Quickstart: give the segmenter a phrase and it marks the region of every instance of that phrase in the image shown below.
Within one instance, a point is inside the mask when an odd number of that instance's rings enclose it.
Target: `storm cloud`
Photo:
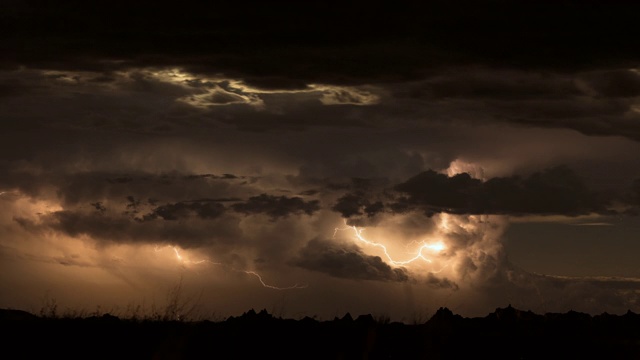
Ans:
[[[516,215],[539,214],[560,214],[573,216],[595,212],[606,212],[606,202],[587,189],[578,176],[566,167],[555,167],[523,177],[517,176],[503,178],[497,177],[483,181],[473,178],[467,173],[457,174],[451,177],[431,170],[421,173],[401,184],[396,185],[395,189],[407,196],[406,201],[409,205],[421,207],[428,212],[444,212],[466,214],[505,214]]]
[[[238,307],[271,307],[280,300],[295,313],[382,311],[404,316],[422,306],[446,306],[470,314],[505,306],[507,301],[546,310],[573,305],[592,311],[638,307],[635,280],[616,281],[615,276],[640,278],[633,254],[640,251],[635,237],[640,204],[640,81],[637,15],[640,5],[595,1],[514,2],[492,1],[376,3],[360,1],[332,5],[319,1],[254,3],[174,4],[111,1],[50,3],[18,0],[0,3],[0,226],[1,285],[17,292],[0,296],[0,306],[23,307],[47,287],[81,303],[68,289],[91,288],[108,298],[129,301],[132,293],[147,298],[180,274],[203,290],[211,311],[247,311]]]
[[[305,201],[299,197],[274,196],[265,194],[249,198],[246,202],[238,203],[231,206],[236,211],[247,214],[258,214],[263,213],[268,215],[273,219],[280,217],[284,217],[290,214],[304,214],[311,215],[320,208],[318,200]]]
[[[308,242],[307,244],[301,251],[298,258],[294,260],[294,265],[310,270],[322,272],[336,277],[363,280],[402,281],[408,281],[409,277],[404,269],[400,268],[393,268],[383,261],[380,257],[367,255],[354,245],[348,245],[335,243],[329,240],[314,239]]]

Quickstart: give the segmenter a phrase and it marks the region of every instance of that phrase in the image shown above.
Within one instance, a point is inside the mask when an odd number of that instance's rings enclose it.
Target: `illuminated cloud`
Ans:
[[[107,243],[128,243],[151,244],[163,243],[168,244],[177,244],[184,248],[199,247],[221,243],[233,243],[241,234],[237,226],[238,220],[230,217],[218,217],[214,219],[194,219],[185,224],[177,221],[153,220],[142,221],[134,219],[129,216],[110,213],[104,214],[97,212],[90,213],[78,211],[63,210],[49,213],[34,221],[24,218],[15,218],[16,222],[26,229],[46,233],[49,229],[71,237],[85,237]]]
[[[355,88],[331,86],[326,86],[311,85],[312,89],[322,90],[323,94],[320,100],[324,105],[341,105],[345,104],[354,105],[369,105],[377,103],[379,101],[379,97],[367,91],[359,90]]]
[[[268,89],[254,87],[239,79],[227,79],[223,77],[215,78],[205,78],[192,74],[187,73],[179,69],[172,69],[149,73],[150,76],[162,81],[177,84],[192,92],[192,94],[176,99],[196,107],[206,108],[210,106],[234,104],[245,104],[260,108],[266,107],[263,97],[277,95],[281,97],[286,96],[295,99],[297,95],[308,96],[315,96],[323,105],[370,105],[378,102],[379,97],[366,90],[353,87],[347,87],[331,85],[307,84],[301,89],[276,88]]]

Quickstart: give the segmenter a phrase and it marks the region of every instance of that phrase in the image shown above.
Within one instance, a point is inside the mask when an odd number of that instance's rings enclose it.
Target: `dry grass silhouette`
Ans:
[[[50,292],[46,292],[42,299],[42,305],[37,313],[41,318],[54,319],[74,319],[90,317],[98,317],[106,315],[118,316],[119,318],[137,321],[197,321],[206,319],[199,311],[201,306],[200,302],[202,294],[202,291],[196,296],[186,294],[182,277],[181,277],[178,283],[168,289],[166,294],[164,303],[160,305],[153,303],[148,307],[144,304],[129,304],[123,309],[116,307],[110,309],[106,309],[97,304],[95,311],[88,311],[84,309],[79,309],[65,308],[62,312],[56,298],[52,296]],[[215,318],[215,312],[210,317]]]

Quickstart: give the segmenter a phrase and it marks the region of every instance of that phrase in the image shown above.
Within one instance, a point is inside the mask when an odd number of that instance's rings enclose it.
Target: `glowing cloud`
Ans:
[[[379,102],[379,96],[374,94],[371,89],[321,84],[308,84],[305,89],[287,90],[283,89],[267,90],[254,87],[247,84],[241,80],[229,78],[223,76],[208,78],[190,74],[180,69],[166,69],[157,71],[144,71],[148,76],[163,82],[167,82],[181,86],[194,93],[179,98],[176,100],[200,108],[207,108],[211,106],[238,104],[246,104],[262,110],[266,105],[260,95],[273,94],[311,94],[318,97],[319,101],[324,105],[372,105]]]
[[[450,163],[449,167],[445,171],[446,175],[450,177],[463,173],[467,173],[473,178],[481,180],[486,180],[484,170],[481,166],[460,159],[456,159]]]
[[[218,265],[227,267],[231,271],[243,273],[254,276],[257,278],[263,287],[275,290],[282,290],[303,289],[309,286],[305,284],[295,284],[290,286],[284,287],[280,287],[269,284],[265,282],[260,274],[255,271],[250,270],[238,269],[218,262],[214,262],[207,259],[192,260],[187,256],[182,254],[181,250],[176,246],[168,246],[161,248],[156,246],[155,249],[156,252],[162,251],[165,248],[170,247],[173,251],[178,262],[183,265],[198,265],[208,263],[214,265]]]
[[[417,250],[413,251],[414,256],[405,260],[395,260],[391,255],[385,245],[366,239],[362,234],[365,228],[359,228],[355,226],[348,226],[344,228],[335,228],[334,235],[339,231],[349,230],[353,230],[355,239],[370,246],[381,248],[389,263],[396,266],[401,266],[413,263],[413,262],[421,260],[428,263],[432,263],[432,260],[425,255],[425,252],[430,253],[433,255],[442,251],[447,248],[442,242],[432,243],[428,243],[424,241],[420,242]]]

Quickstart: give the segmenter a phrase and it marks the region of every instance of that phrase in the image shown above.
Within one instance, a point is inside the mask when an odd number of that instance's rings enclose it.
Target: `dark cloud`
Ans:
[[[368,226],[376,223],[376,215],[383,213],[385,210],[385,204],[381,201],[369,200],[367,197],[371,195],[357,191],[353,193],[348,193],[340,197],[331,209],[334,211],[339,212],[343,217],[348,219],[348,225],[363,226]]]
[[[314,189],[309,189],[311,190],[307,190],[300,192],[300,195],[307,196],[311,196],[315,195],[319,193],[319,191]]]
[[[589,189],[575,172],[566,166],[559,166],[525,175],[515,175],[507,177],[496,177],[483,181],[463,172],[450,177],[445,174],[430,170],[417,174],[406,181],[393,186],[393,190],[366,191],[351,191],[339,197],[331,208],[349,220],[349,225],[366,226],[372,224],[372,218],[379,214],[388,213],[405,213],[419,209],[430,215],[442,212],[454,214],[499,214],[520,216],[525,215],[562,215],[573,216],[597,213],[604,215],[616,213],[610,208],[614,201],[620,200],[630,205],[634,195],[627,195],[628,199],[624,200],[613,194],[598,193]]]
[[[325,273],[335,277],[362,280],[395,281],[407,281],[409,278],[405,269],[401,268],[393,268],[383,261],[380,257],[367,255],[362,252],[356,245],[350,244],[340,244],[327,240],[313,239],[300,252],[298,258],[292,262],[296,265],[306,269]]]
[[[535,99],[561,99],[584,95],[580,90],[572,77],[562,73],[544,74],[535,72],[519,71],[508,69],[461,68],[442,71],[422,81],[409,83],[397,88],[391,88],[392,96],[399,99],[408,99],[408,98],[437,101],[457,99],[462,100],[483,100],[492,102],[501,101],[521,101]]]
[[[453,281],[447,278],[441,278],[437,276],[430,272],[426,280],[426,284],[433,288],[440,289],[445,289],[458,290],[459,286]]]
[[[235,200],[231,195],[241,196],[255,179],[248,179],[242,176],[227,174],[216,175],[210,174],[185,174],[180,172],[164,173],[138,172],[130,174],[121,174],[105,171],[92,171],[76,172],[72,170],[62,171],[53,168],[45,177],[28,172],[16,171],[13,167],[8,166],[4,175],[0,175],[0,186],[14,188],[26,194],[35,196],[54,186],[57,197],[67,206],[75,206],[97,201],[108,207],[108,202],[120,202],[126,199],[130,205],[131,211],[142,205],[148,205],[157,200],[178,202],[186,199]]]
[[[640,96],[640,73],[636,70],[623,69],[619,70],[600,71],[586,73],[580,77],[588,88],[586,91],[592,90],[595,96],[610,98],[618,98],[633,97]]]
[[[92,206],[98,211],[102,213],[104,213],[106,211],[106,207],[100,202],[90,203],[91,207]]]
[[[225,206],[217,202],[182,202],[178,203],[167,204],[157,207],[150,213],[144,216],[145,219],[155,219],[159,217],[165,220],[177,220],[183,218],[187,218],[192,216],[192,214],[203,219],[212,219],[221,216],[225,211]]]
[[[636,205],[640,206],[640,179],[635,179],[632,185],[631,196],[631,202]]]
[[[335,205],[331,209],[340,213],[343,217],[350,218],[348,217],[363,215],[363,207],[367,205],[370,202],[365,197],[365,193],[348,193],[339,198]]]
[[[34,232],[51,230],[73,237],[87,236],[96,241],[107,244],[112,243],[165,244],[178,245],[183,248],[196,248],[221,244],[232,244],[240,238],[241,234],[237,224],[239,220],[234,218],[217,216],[215,219],[207,218],[203,220],[196,218],[186,222],[155,220],[148,218],[142,221],[143,217],[133,218],[127,214],[76,211],[68,210],[62,210],[41,215],[38,221],[17,217],[13,219],[24,228]],[[177,219],[181,214],[177,214],[175,210],[172,215]]]
[[[640,33],[631,14],[640,9],[640,4],[611,5],[604,1],[537,3],[481,2],[463,1],[456,5],[440,2],[414,2],[393,8],[361,2],[342,4],[339,12],[321,3],[253,5],[251,10],[231,3],[211,5],[198,4],[179,9],[139,4],[123,7],[110,3],[89,6],[73,2],[54,7],[37,1],[5,6],[2,35],[6,85],[0,85],[0,91],[21,99],[24,89],[39,89],[57,98],[55,105],[46,100],[47,116],[32,110],[34,104],[15,100],[7,107],[14,116],[44,124],[52,115],[76,126],[157,133],[170,132],[194,122],[236,127],[248,131],[264,131],[283,128],[300,129],[317,125],[384,126],[389,120],[414,123],[417,119],[487,122],[503,121],[518,125],[574,129],[588,135],[621,135],[638,141],[640,133],[634,99],[639,93],[637,66],[640,51],[629,45]],[[373,86],[383,99],[368,110],[340,109],[320,103],[323,98],[339,104],[368,104],[368,100],[352,89],[337,88],[315,97],[293,93],[297,90],[311,90],[313,84]],[[189,80],[169,82],[153,76],[147,71],[180,69],[194,75]],[[46,75],[23,74],[19,66],[49,70]],[[235,85],[229,78],[257,88],[250,90]],[[255,104],[263,104],[268,111],[256,113]],[[604,27],[602,19],[611,19]]]
[[[615,99],[594,100],[590,98],[583,98],[579,99],[562,99],[546,101],[538,100],[523,102],[505,102],[499,105],[495,114],[514,124],[540,127],[573,129],[587,135],[598,136],[623,136],[638,141],[640,137],[640,129],[637,125],[637,119],[640,118],[640,114],[634,109],[634,101]]]
[[[624,213],[636,216],[640,215],[640,179],[635,179],[632,183],[631,187],[625,197],[626,202],[629,206]]]
[[[89,69],[107,69],[135,64],[154,65],[184,65],[195,71],[240,74],[265,87],[286,84],[288,88],[301,88],[300,78],[309,83],[329,79],[333,82],[368,82],[372,79],[399,79],[420,74],[424,69],[450,64],[480,63],[505,67],[571,68],[611,64],[634,64],[639,51],[628,44],[639,35],[633,14],[638,12],[638,5],[629,3],[613,5],[603,1],[563,1],[548,3],[490,1],[436,2],[411,2],[393,8],[359,1],[341,5],[340,10],[321,2],[252,4],[249,8],[234,3],[216,4],[193,4],[180,7],[141,3],[121,5],[108,2],[89,5],[72,1],[54,6],[41,2],[27,2],[3,6],[3,39],[4,66],[26,63],[31,65],[64,68],[71,64]],[[603,19],[612,19],[603,26]]]
[[[473,178],[468,173],[462,173],[449,177],[431,170],[419,174],[403,183],[397,185],[395,189],[407,196],[406,203],[423,208],[426,212],[444,212],[462,214],[505,214],[516,215],[539,214],[548,215],[559,214],[572,216],[594,212],[606,213],[606,203],[586,187],[578,176],[567,167],[561,166],[537,172],[525,177],[517,176],[492,178],[484,182]]]
[[[187,75],[171,68],[129,68],[117,73],[115,83],[97,85],[90,80],[96,73],[67,71],[68,75],[53,77],[46,71],[27,69],[6,72],[0,76],[7,78],[8,87],[15,83],[14,78],[24,77],[23,85],[39,89],[36,95],[27,93],[4,100],[4,117],[15,120],[6,125],[11,128],[24,127],[28,124],[52,128],[52,117],[58,127],[158,134],[190,131],[195,123],[201,128],[233,127],[243,131],[264,132],[280,129],[301,130],[316,126],[355,127],[428,126],[445,122],[462,121],[474,124],[489,124],[500,122],[513,125],[573,129],[588,135],[616,135],[640,140],[639,116],[634,96],[637,71],[626,68],[605,68],[589,71],[567,73],[556,71],[545,72],[523,69],[466,66],[445,68],[411,79],[386,82],[372,78],[368,90],[380,98],[367,106],[327,106],[323,103],[353,104],[358,102],[342,99],[341,92],[356,98],[364,90],[332,86],[314,92],[300,93],[277,90],[270,92],[246,87],[241,75],[232,80],[210,80],[203,74],[189,73],[184,79],[170,72]],[[366,157],[347,158],[341,171],[352,177],[375,170],[376,164]],[[404,160],[387,162],[389,168],[420,166],[415,155]],[[311,173],[321,171],[315,164],[307,164],[304,171]]]
[[[327,187],[333,191],[347,189],[350,191],[338,198],[330,210],[340,213],[345,218],[349,218],[349,225],[365,226],[365,224],[374,224],[376,221],[376,216],[385,212],[386,208],[384,201],[392,196],[385,190],[389,182],[387,178],[368,178],[356,177],[350,179],[350,183],[346,183],[342,186],[335,186],[338,184],[329,184]]]
[[[567,73],[557,71],[543,72],[528,69],[462,67],[443,70],[424,80],[384,85],[391,95],[376,111],[380,114],[395,108],[397,117],[402,114],[401,118],[408,119],[422,116],[431,122],[446,121],[456,122],[461,121],[478,124],[504,123],[519,126],[572,129],[587,135],[598,136],[623,136],[637,141],[640,137],[640,128],[636,125],[639,117],[636,100],[638,71],[631,68],[603,68],[599,70]]]
[[[320,209],[319,200],[314,200],[306,201],[299,197],[274,196],[272,195],[263,194],[249,198],[246,202],[234,204],[230,207],[235,211],[247,214],[264,214],[269,216],[273,219],[284,217],[294,214],[302,214],[311,215]]]
[[[243,178],[245,177],[240,177],[233,174],[224,174],[220,175],[208,174],[195,174],[193,175],[187,175],[186,174],[185,179],[191,180],[198,179],[234,179]]]

